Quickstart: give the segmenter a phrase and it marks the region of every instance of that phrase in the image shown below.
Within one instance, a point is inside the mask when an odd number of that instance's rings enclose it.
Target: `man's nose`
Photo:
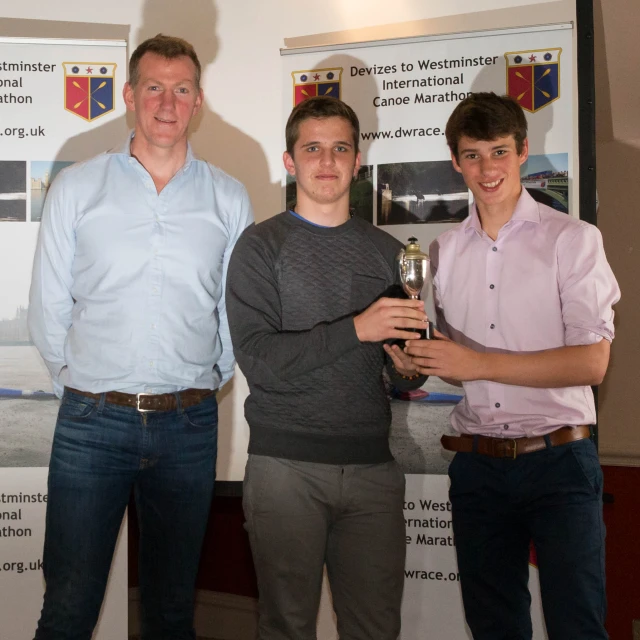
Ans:
[[[332,165],[335,161],[335,157],[334,153],[332,149],[326,149],[321,151],[321,164],[326,165]]]
[[[175,102],[175,96],[173,91],[162,91],[162,105],[169,108],[172,108]]]

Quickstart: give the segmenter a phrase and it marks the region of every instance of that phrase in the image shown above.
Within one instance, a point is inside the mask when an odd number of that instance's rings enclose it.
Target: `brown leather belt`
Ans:
[[[143,393],[131,394],[115,391],[106,392],[105,402],[134,408],[142,413],[160,411],[171,411],[178,408],[177,395],[180,399],[181,408],[188,408],[197,404],[214,394],[215,390],[193,388],[174,393],[156,394]],[[66,387],[72,393],[99,400],[102,394],[96,394]]]
[[[442,435],[441,442],[443,448],[450,451],[470,453],[474,451],[479,454],[497,458],[516,458],[517,456],[541,450],[547,447],[545,436],[533,437],[526,437],[510,439],[486,436],[462,434],[458,436]],[[574,427],[564,426],[546,435],[552,447],[591,437],[591,429],[586,424]],[[474,439],[477,444],[474,448]]]

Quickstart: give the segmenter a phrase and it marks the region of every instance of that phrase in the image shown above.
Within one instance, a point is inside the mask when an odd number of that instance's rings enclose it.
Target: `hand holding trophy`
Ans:
[[[428,282],[429,276],[429,268],[430,260],[428,255],[420,250],[420,246],[415,237],[411,237],[405,247],[398,252],[397,259],[400,280],[403,288],[406,294],[412,299],[419,299],[424,285]],[[433,325],[430,321],[427,328],[422,330],[418,330],[422,339],[431,339],[433,332]]]

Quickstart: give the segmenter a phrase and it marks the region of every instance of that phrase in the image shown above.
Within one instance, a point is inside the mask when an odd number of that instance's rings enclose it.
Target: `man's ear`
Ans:
[[[460,167],[458,163],[458,161],[454,153],[450,151],[450,154],[452,162],[454,168],[457,172],[462,173],[462,169]]]
[[[356,156],[354,169],[353,172],[353,178],[355,178],[358,174],[361,164],[361,152],[359,151]]]
[[[523,140],[523,145],[521,153],[519,155],[520,161],[520,165],[523,165],[525,163],[529,156],[529,149],[528,138],[525,138],[524,142]]]
[[[295,176],[295,164],[292,156],[287,150],[283,154],[283,162],[285,167],[287,171],[291,176]]]
[[[192,117],[196,115],[200,110],[202,106],[204,98],[203,89],[199,89],[197,98],[194,107],[193,114],[192,112]]]
[[[126,107],[128,111],[135,111],[135,107],[134,90],[130,83],[126,82],[123,88],[123,97]]]

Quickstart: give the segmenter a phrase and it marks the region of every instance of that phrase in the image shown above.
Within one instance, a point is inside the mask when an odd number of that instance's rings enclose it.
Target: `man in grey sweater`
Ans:
[[[316,637],[315,628],[325,562],[327,567],[340,638],[352,640],[395,640],[399,633],[405,547],[403,510],[404,475],[392,457],[388,443],[390,409],[382,378],[385,365],[393,384],[402,389],[416,388],[424,382],[401,349],[384,341],[420,337],[415,331],[427,325],[423,302],[387,297],[397,283],[395,257],[401,245],[389,235],[349,213],[349,187],[360,166],[358,119],[350,107],[335,98],[314,97],[296,106],[286,125],[285,168],[297,181],[297,206],[245,231],[231,257],[227,282],[227,307],[234,352],[251,390],[244,409],[250,428],[249,458],[244,483],[244,507],[260,592],[260,640],[308,640]]]

